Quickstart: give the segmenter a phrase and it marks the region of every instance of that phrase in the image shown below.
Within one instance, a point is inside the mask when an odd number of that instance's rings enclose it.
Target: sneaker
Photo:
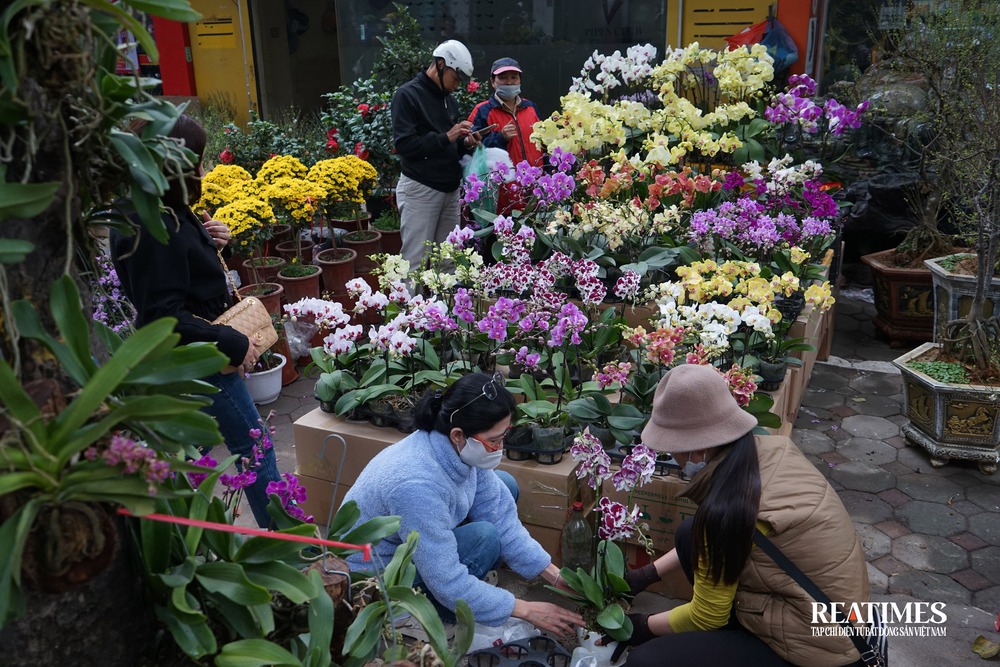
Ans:
[[[485,582],[493,586],[498,586],[499,575],[497,569],[493,569],[488,571],[483,578]]]

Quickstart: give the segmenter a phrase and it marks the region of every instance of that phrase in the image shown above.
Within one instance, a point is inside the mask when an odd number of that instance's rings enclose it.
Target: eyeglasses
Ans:
[[[505,377],[497,371],[483,386],[481,393],[468,402],[456,409],[452,411],[449,419],[450,423],[454,424],[454,414],[470,405],[480,398],[485,396],[488,400],[492,401],[497,397],[499,390],[505,386]]]
[[[495,438],[489,439],[473,436],[472,437],[483,445],[486,450],[490,452],[496,452],[504,447],[506,439],[513,428],[509,427],[501,435]]]

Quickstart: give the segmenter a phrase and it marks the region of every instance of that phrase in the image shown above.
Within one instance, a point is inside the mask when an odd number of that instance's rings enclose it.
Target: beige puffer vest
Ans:
[[[813,465],[788,437],[762,436],[756,438],[762,486],[759,519],[773,527],[769,539],[833,601],[849,603],[869,601],[869,584],[864,555],[852,521],[837,494]],[[838,667],[858,660],[859,655],[848,637],[812,636],[812,598],[800,587],[762,550],[754,547],[740,576],[735,601],[737,617],[741,624],[763,640],[780,656],[793,664],[811,667]]]

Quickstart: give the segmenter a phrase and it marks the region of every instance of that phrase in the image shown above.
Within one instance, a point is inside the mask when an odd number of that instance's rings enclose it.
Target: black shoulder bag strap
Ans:
[[[755,528],[753,539],[755,544],[759,547],[778,565],[808,594],[816,601],[827,605],[837,622],[846,628],[849,636],[859,653],[864,664],[873,667],[883,665],[882,656],[855,631],[855,626],[845,619],[837,619],[837,613],[829,597],[824,593],[769,539],[759,529]]]

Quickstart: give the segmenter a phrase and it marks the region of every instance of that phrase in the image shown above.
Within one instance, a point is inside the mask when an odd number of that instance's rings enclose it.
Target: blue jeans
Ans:
[[[218,373],[203,379],[219,389],[218,393],[211,396],[213,403],[202,409],[216,420],[225,443],[230,453],[238,455],[237,468],[242,472],[242,458],[252,459],[255,441],[249,434],[250,430],[256,428],[264,429],[259,413],[239,373],[223,374]],[[281,477],[277,467],[275,452],[273,446],[267,449],[255,470],[256,482],[244,490],[254,518],[261,528],[269,528],[271,520],[266,508],[269,500],[266,489],[270,482],[281,482]]]
[[[500,564],[501,543],[496,527],[491,523],[483,521],[463,523],[454,529],[460,562],[468,568],[470,574],[482,580],[489,571],[497,568]],[[414,583],[414,587],[420,588],[432,602],[443,622],[455,624],[456,620],[454,610],[450,610],[441,605],[427,589],[418,571]],[[494,472],[507,487],[516,503],[519,497],[519,489],[513,476],[503,470]]]

